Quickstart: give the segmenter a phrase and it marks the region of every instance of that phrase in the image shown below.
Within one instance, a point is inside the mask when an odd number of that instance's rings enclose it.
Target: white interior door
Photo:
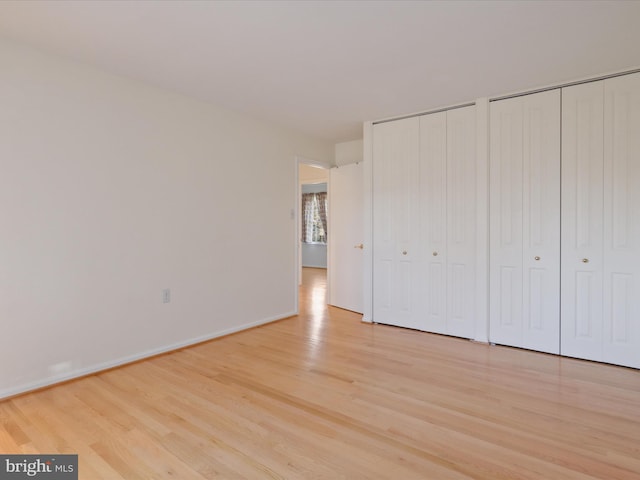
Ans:
[[[330,301],[332,305],[359,313],[363,312],[363,237],[364,233],[363,218],[364,214],[363,163],[357,163],[330,169],[329,224],[329,233],[330,237],[329,246]]]

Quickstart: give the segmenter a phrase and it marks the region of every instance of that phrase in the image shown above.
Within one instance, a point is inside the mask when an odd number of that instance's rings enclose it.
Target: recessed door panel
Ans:
[[[397,290],[395,295],[398,300],[398,311],[405,314],[410,314],[412,311],[412,297],[411,299],[412,281],[411,274],[412,270],[412,266],[410,262],[406,261],[399,261],[397,265],[398,270],[397,281],[394,286]]]
[[[496,330],[502,333],[501,337],[491,335],[492,341],[496,338],[505,338],[514,337],[513,344],[519,344],[521,335],[521,326],[522,294],[521,269],[503,265],[499,267],[499,281],[496,286],[500,292],[498,299],[498,305],[495,312],[497,322],[492,323],[492,330]],[[506,341],[498,343],[512,344]]]
[[[450,264],[449,283],[449,287],[451,291],[451,309],[449,313],[450,321],[452,324],[456,325],[453,329],[463,327],[463,325],[458,325],[465,322],[466,316],[464,292],[469,289],[467,283],[469,276],[466,270],[466,264]]]
[[[600,343],[600,339],[601,329],[599,325],[600,319],[593,314],[596,310],[595,305],[599,300],[601,287],[598,272],[582,271],[576,271],[575,276],[576,318],[573,336],[581,341],[592,343],[595,345]]]
[[[390,312],[392,307],[392,292],[393,270],[393,262],[390,260],[380,260],[377,265],[376,276],[377,283],[376,284],[377,304],[380,311],[385,311]]]
[[[529,277],[527,281],[528,289],[528,309],[525,313],[526,321],[525,328],[532,332],[543,332],[545,323],[544,310],[544,296],[545,290],[544,286],[545,276],[545,270],[538,268],[531,268],[529,271]]]
[[[610,309],[606,311],[605,317],[610,318],[610,326],[608,342],[614,345],[628,345],[632,340],[633,322],[634,324],[633,292],[634,276],[630,274],[612,273],[609,284],[611,289],[610,296],[611,302],[607,305]]]
[[[428,280],[429,288],[425,289],[428,297],[428,301],[426,310],[428,313],[428,325],[436,325],[444,322],[445,304],[445,271],[445,267],[442,262],[430,262],[427,267],[428,271]]]

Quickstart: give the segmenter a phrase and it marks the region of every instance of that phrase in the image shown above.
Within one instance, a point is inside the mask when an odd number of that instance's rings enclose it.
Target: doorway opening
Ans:
[[[328,225],[329,165],[307,159],[296,158],[296,178],[297,182],[296,205],[296,243],[297,247],[296,258],[296,311],[300,312],[300,294],[304,276],[303,269],[320,270],[324,279],[324,292],[322,296],[322,301],[325,307],[329,301],[327,284],[329,264],[328,259],[329,242]]]
[[[363,243],[364,225],[364,187],[363,164],[359,162],[333,167],[319,163],[296,158],[296,207],[294,215],[296,219],[296,274],[295,311],[299,312],[299,290],[303,276],[302,267],[320,267],[325,269],[326,275],[324,304],[360,313],[363,311],[363,274],[365,247]],[[311,215],[305,222],[306,236],[303,242],[302,227],[302,197],[303,187],[306,183],[311,192],[325,182],[328,193],[328,206],[328,211],[325,226],[316,217],[315,225],[320,231],[313,231],[313,218]],[[316,260],[303,259],[303,249],[318,249],[314,242],[320,239],[324,240],[324,244],[326,263],[318,264]],[[311,209],[308,214],[316,213]]]

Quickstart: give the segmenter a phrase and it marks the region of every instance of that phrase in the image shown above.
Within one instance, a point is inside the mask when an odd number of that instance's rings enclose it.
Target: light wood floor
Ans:
[[[156,358],[0,403],[0,453],[79,453],[81,479],[200,479],[204,478],[361,479],[640,479],[640,371],[466,341],[391,327],[362,324],[358,315],[324,305],[324,271],[305,269],[306,286],[301,289],[302,315]]]

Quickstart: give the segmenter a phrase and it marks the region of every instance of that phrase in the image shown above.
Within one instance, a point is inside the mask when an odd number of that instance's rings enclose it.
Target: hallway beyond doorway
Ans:
[[[322,268],[302,267],[302,281],[299,289],[300,315],[307,315],[312,318],[317,319],[322,316],[326,316],[328,308],[327,301],[327,270]]]

